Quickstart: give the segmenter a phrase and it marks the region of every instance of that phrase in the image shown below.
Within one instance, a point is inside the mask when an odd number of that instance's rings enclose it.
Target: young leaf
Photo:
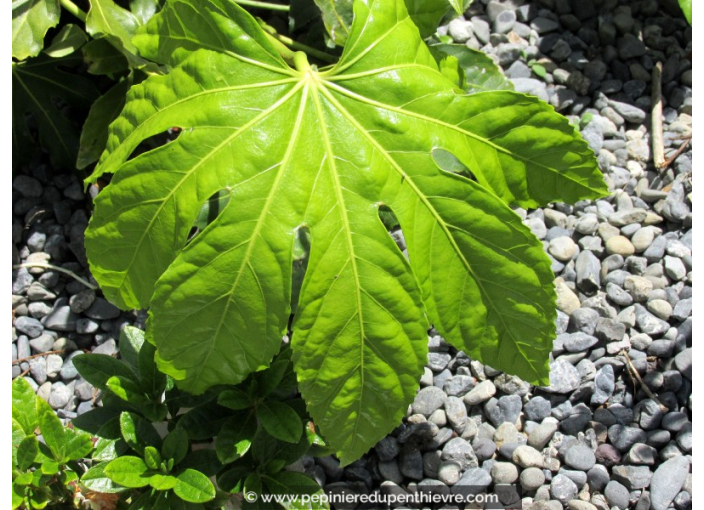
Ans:
[[[162,461],[162,457],[157,449],[151,446],[146,446],[144,450],[144,460],[149,468],[155,470],[159,469],[160,465]]]
[[[146,463],[140,458],[132,456],[122,456],[108,463],[104,470],[104,474],[114,482],[125,487],[132,488],[138,488],[147,486],[152,475],[148,473],[149,469]]]
[[[14,0],[12,4],[12,57],[21,60],[38,55],[44,46],[44,37],[47,31],[58,24],[61,11],[58,0]]]
[[[302,423],[297,413],[290,407],[283,403],[275,401],[266,401],[257,408],[257,417],[266,431],[274,437],[283,441],[291,443],[297,443],[301,437],[302,431]]]
[[[180,463],[187,454],[189,447],[189,443],[188,436],[185,430],[179,426],[177,426],[163,439],[162,456],[166,459],[173,459],[175,465],[176,464]]]
[[[65,456],[63,462],[66,462],[83,458],[89,455],[93,448],[93,444],[90,435],[79,431],[68,428],[64,428]]]
[[[72,24],[66,24],[61,30],[52,40],[51,45],[43,52],[53,58],[59,58],[67,56],[71,54],[87,42],[87,37],[85,33],[78,25]]]
[[[37,397],[34,391],[27,381],[22,377],[17,377],[12,382],[12,418],[19,424],[26,435],[33,435],[38,425],[38,420],[36,406]]]
[[[207,476],[200,472],[192,469],[187,469],[177,476],[178,484],[173,487],[174,493],[185,501],[193,503],[203,503],[211,500],[215,498],[216,492],[212,483]]]
[[[74,365],[83,378],[97,388],[105,390],[108,389],[107,384],[111,377],[120,377],[131,381],[135,384],[138,384],[138,379],[134,372],[128,368],[125,364],[110,356],[102,354],[84,354],[73,359]]]
[[[73,168],[78,147],[78,129],[67,115],[64,108],[59,108],[57,98],[78,112],[86,108],[99,95],[91,80],[77,74],[66,72],[63,68],[81,65],[81,57],[74,54],[61,59],[53,59],[43,55],[29,61],[12,64],[13,93],[12,98],[13,165],[17,154],[18,161],[26,158],[30,148],[34,146],[25,117],[28,112],[35,118],[41,146],[48,151],[54,164],[66,168]]]
[[[100,196],[85,240],[93,274],[109,297],[123,307],[150,306],[150,334],[158,350],[160,367],[174,377],[182,388],[198,393],[218,384],[235,384],[269,364],[289,323],[293,242],[296,229],[305,223],[311,233],[311,254],[292,330],[293,361],[310,414],[345,464],[360,456],[398,422],[414,397],[427,353],[427,316],[448,341],[471,356],[535,383],[546,382],[556,312],[552,270],[542,246],[506,203],[534,206],[556,199],[571,201],[601,196],[607,191],[590,148],[550,106],[528,96],[506,91],[464,95],[442,76],[401,1],[356,1],[354,24],[339,63],[323,72],[312,69],[301,52],[294,56],[294,69],[281,59],[253,19],[236,5],[209,0],[212,10],[194,7],[188,0],[174,0],[152,19],[135,41],[144,55],[157,57],[175,66],[168,76],[154,76],[132,89],[122,115],[111,125],[111,135],[93,179],[107,171],[116,175]],[[183,249],[192,223],[205,200],[221,189],[229,189],[233,199],[213,223]],[[451,151],[475,176],[479,183],[439,170],[431,155],[435,147]],[[407,261],[377,217],[382,203],[396,214],[408,244]],[[176,125],[184,129],[177,140],[127,161],[140,141]],[[197,39],[205,40],[210,48],[197,50]]]
[[[26,471],[34,462],[39,452],[38,442],[36,436],[32,435],[24,438],[20,443],[17,452],[17,462],[18,468],[22,471]]]
[[[216,439],[216,452],[219,459],[223,464],[228,464],[242,457],[249,449],[251,445],[257,429],[256,419],[252,413],[243,413],[242,415],[229,419],[223,426]]]
[[[164,491],[172,489],[179,484],[179,480],[175,477],[169,475],[153,474],[149,480],[149,485],[153,488],[160,491]]]
[[[115,85],[108,91],[94,102],[81,132],[79,149],[77,157],[76,168],[80,170],[97,161],[105,147],[108,136],[108,126],[119,114],[124,106],[126,93],[132,83],[132,79],[126,78]],[[124,352],[121,348],[120,353],[124,356]],[[121,340],[124,334],[121,333]]]

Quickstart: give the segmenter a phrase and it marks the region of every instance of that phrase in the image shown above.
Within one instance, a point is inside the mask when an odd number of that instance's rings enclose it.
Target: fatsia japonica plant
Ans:
[[[542,245],[509,206],[538,207],[557,200],[571,202],[603,196],[607,191],[591,150],[564,118],[539,99],[505,90],[467,94],[453,78],[463,74],[450,52],[440,69],[402,0],[357,0],[339,62],[322,68],[311,64],[305,52],[288,50],[275,42],[249,13],[228,0],[171,0],[131,39],[141,57],[169,68],[168,75],[152,76],[130,89],[124,109],[110,129],[107,146],[89,183],[110,172],[113,181],[99,194],[85,241],[92,272],[108,299],[125,309],[149,307],[148,340],[156,346],[158,367],[175,379],[180,388],[199,395],[215,385],[239,383],[251,373],[265,369],[280,348],[282,336],[291,331],[292,358],[300,390],[312,419],[345,465],[355,460],[398,424],[415,395],[426,359],[428,327],[432,324],[451,344],[477,359],[536,384],[548,384],[548,361],[556,318],[553,275]],[[228,198],[220,214],[195,236],[188,236],[201,208],[213,195]],[[292,286],[293,247],[301,237],[309,241],[310,250],[300,292]],[[408,243],[406,258],[380,220],[380,210],[393,212]],[[134,157],[140,143],[175,126],[182,132],[174,141]],[[466,171],[454,173],[441,163],[443,153]]]

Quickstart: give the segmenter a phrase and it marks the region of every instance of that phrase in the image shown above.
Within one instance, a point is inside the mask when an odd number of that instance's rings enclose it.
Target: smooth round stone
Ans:
[[[575,230],[579,233],[583,235],[592,235],[597,231],[599,224],[598,218],[596,214],[592,213],[588,213],[578,219],[575,225]]]
[[[564,236],[553,239],[550,243],[548,250],[553,257],[562,262],[566,262],[572,259],[576,253],[577,247],[573,240],[568,237]]]
[[[506,484],[515,482],[518,478],[518,469],[514,464],[507,462],[495,462],[490,471],[494,483],[501,484]]]
[[[611,481],[608,470],[605,466],[600,464],[596,464],[593,468],[588,471],[587,476],[588,482],[590,487],[592,491],[597,491],[602,492],[605,486]]]
[[[542,468],[543,464],[543,458],[541,453],[534,448],[526,445],[522,445],[517,447],[513,452],[512,457],[513,462],[524,468],[534,467],[538,467]]]
[[[614,506],[621,510],[627,509],[629,504],[630,496],[629,492],[623,485],[616,481],[610,481],[607,485],[604,491],[605,496],[610,505]]]
[[[675,498],[685,483],[689,473],[690,461],[685,457],[679,456],[668,460],[659,466],[651,478],[650,488],[651,498],[651,506],[652,510],[665,510]]]
[[[648,279],[640,276],[633,275],[625,277],[623,285],[625,289],[633,298],[637,302],[642,302],[647,300],[653,289],[653,283]]]
[[[641,253],[645,251],[652,243],[655,237],[655,233],[653,227],[642,227],[634,233],[631,238],[631,242],[635,249],[636,253]]]
[[[25,316],[21,316],[16,318],[14,326],[19,331],[24,334],[33,339],[38,337],[43,333],[44,327],[39,320],[29,317]]]
[[[472,441],[472,446],[479,461],[484,461],[492,458],[497,449],[497,444],[490,440],[485,438],[475,438],[473,442]]]
[[[56,354],[52,354],[46,357],[46,369],[47,377],[52,380],[56,378],[59,374],[63,365],[63,361],[62,357]]]
[[[66,406],[69,402],[72,396],[72,392],[70,388],[61,382],[57,382],[52,385],[51,390],[49,397],[48,402],[51,407],[56,410],[60,409]]]
[[[537,422],[541,422],[545,418],[550,415],[551,409],[550,401],[540,396],[535,396],[524,407],[524,413],[528,419]]]
[[[591,449],[583,445],[579,444],[569,448],[565,454],[565,464],[571,467],[583,471],[587,471],[593,467],[596,462],[595,456]]]
[[[633,245],[629,239],[624,236],[617,235],[610,238],[606,241],[605,246],[606,252],[610,255],[617,254],[626,257],[633,255],[635,253],[635,249]]]
[[[654,315],[659,318],[663,320],[668,320],[672,314],[673,308],[668,301],[661,299],[653,299],[647,303],[646,308]]]
[[[496,388],[492,381],[487,380],[481,382],[462,398],[465,403],[470,406],[476,405],[490,399],[496,392]]]
[[[520,483],[524,490],[529,491],[535,490],[542,486],[545,481],[545,475],[542,470],[536,467],[530,467],[522,471],[520,475]]]
[[[451,486],[457,483],[461,477],[462,473],[461,465],[457,462],[453,461],[443,461],[438,470],[438,479],[446,485]]]
[[[550,485],[550,493],[552,498],[564,504],[573,499],[577,496],[578,489],[577,485],[569,478],[563,474],[554,475]]]
[[[428,386],[419,391],[412,405],[413,414],[422,414],[429,417],[433,412],[443,406],[447,398],[445,394],[441,389],[434,386]]]
[[[534,448],[541,449],[548,443],[558,429],[558,422],[552,419],[549,421],[547,420],[543,423],[533,429],[529,435],[528,440],[528,444]]]

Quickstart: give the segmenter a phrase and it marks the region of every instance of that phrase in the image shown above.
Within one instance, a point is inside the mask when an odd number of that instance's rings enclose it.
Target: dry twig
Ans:
[[[647,396],[657,403],[663,412],[669,412],[669,409],[661,403],[657,397],[643,381],[640,375],[637,370],[634,366],[628,354],[625,350],[622,350],[621,353],[624,357],[626,361],[628,369],[629,374],[635,386],[636,380]]]

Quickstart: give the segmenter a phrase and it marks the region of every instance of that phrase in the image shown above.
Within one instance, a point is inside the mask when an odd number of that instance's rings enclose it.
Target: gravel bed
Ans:
[[[420,389],[402,424],[360,460],[342,469],[335,458],[303,458],[292,468],[307,472],[329,491],[400,493],[428,490],[438,493],[457,493],[470,486],[491,490],[513,483],[522,490],[522,507],[528,510],[691,509],[692,278],[691,143],[664,172],[654,170],[650,141],[651,71],[654,64],[662,61],[663,119],[665,158],[672,156],[691,133],[691,29],[677,11],[676,2],[608,0],[475,1],[466,14],[439,28],[459,43],[485,51],[500,64],[518,91],[536,95],[573,120],[594,151],[612,192],[608,198],[529,211],[517,210],[551,256],[558,297],[557,337],[552,348],[550,387],[537,387],[486,366],[451,347],[432,330],[429,335],[429,354]],[[23,376],[64,420],[91,409],[97,393],[74,369],[72,359],[86,351],[115,355],[120,328],[129,323],[144,327],[144,312],[122,312],[106,301],[88,272],[83,243],[91,203],[76,175],[53,170],[39,157],[13,180],[13,264],[32,266],[13,269],[13,356],[12,377]],[[404,250],[402,233],[393,236]],[[41,267],[49,262],[65,271]],[[378,508],[362,504],[345,508]]]

